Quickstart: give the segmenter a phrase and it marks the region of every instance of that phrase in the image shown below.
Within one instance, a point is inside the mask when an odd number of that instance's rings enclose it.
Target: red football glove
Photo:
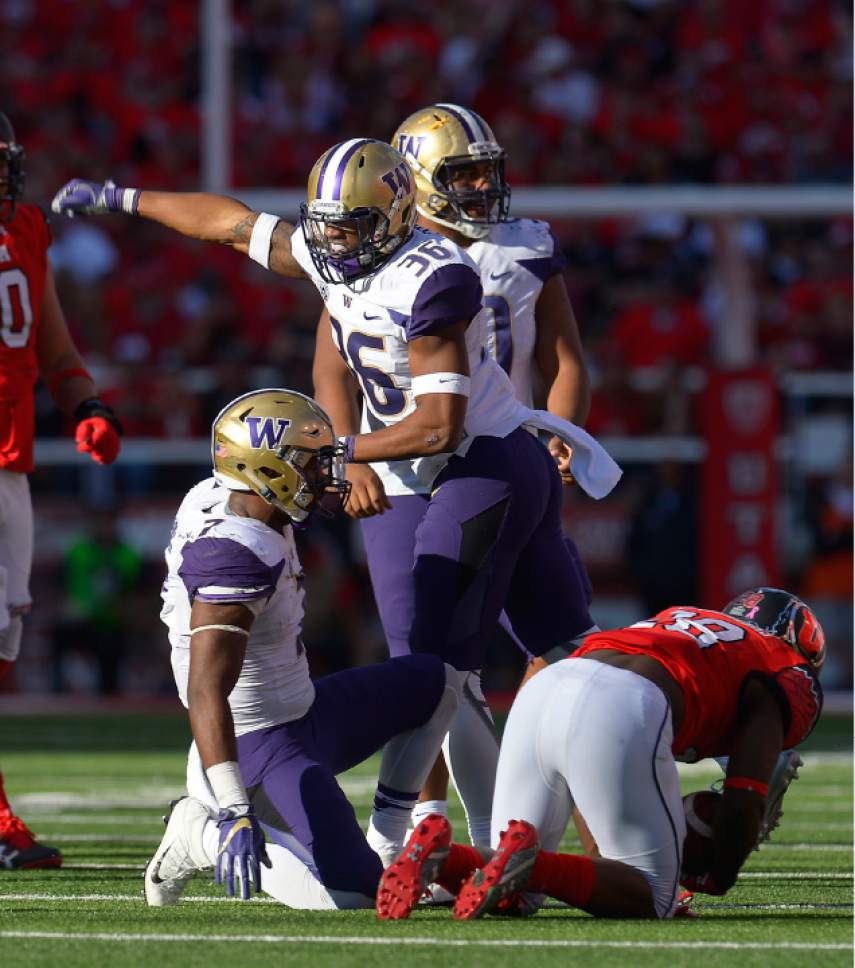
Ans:
[[[683,875],[680,880],[681,885],[690,892],[695,893],[704,893],[710,895],[721,896],[727,893],[727,888],[722,889],[715,884],[709,872],[699,875]]]
[[[80,422],[77,426],[75,436],[78,452],[89,453],[93,460],[101,464],[111,464],[119,454],[121,444],[118,432],[108,420],[100,416],[93,416]]]

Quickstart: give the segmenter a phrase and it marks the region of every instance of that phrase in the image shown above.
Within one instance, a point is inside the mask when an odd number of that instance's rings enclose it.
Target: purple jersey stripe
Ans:
[[[364,139],[355,143],[345,154],[338,166],[335,178],[333,193],[333,200],[340,200],[341,192],[341,184],[344,172],[348,162],[357,151],[366,144],[370,143],[370,139]]]

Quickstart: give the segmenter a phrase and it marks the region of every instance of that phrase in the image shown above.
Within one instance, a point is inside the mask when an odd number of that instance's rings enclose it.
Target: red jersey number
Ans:
[[[33,316],[27,279],[26,275],[18,267],[0,272],[0,334],[5,345],[16,350],[27,345],[33,321]]]
[[[673,610],[670,617],[673,620],[666,623],[653,620],[642,621],[634,624],[629,628],[655,628],[658,624],[667,631],[682,633],[692,640],[701,648],[707,648],[722,642],[740,641],[746,637],[746,630],[717,616],[701,616],[698,612],[686,609]]]

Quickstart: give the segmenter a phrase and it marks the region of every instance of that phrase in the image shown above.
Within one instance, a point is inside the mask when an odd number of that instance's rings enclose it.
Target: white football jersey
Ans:
[[[330,315],[334,343],[361,385],[364,398],[362,429],[366,433],[398,422],[415,410],[407,348],[408,341],[469,317],[473,319],[466,332],[471,384],[462,442],[456,453],[465,454],[475,436],[505,436],[521,424],[522,419],[509,378],[487,352],[487,314],[481,307],[481,291],[477,268],[467,254],[453,242],[421,228],[377,271],[350,284],[325,284],[316,271],[299,227],[291,237],[292,254],[320,291]],[[372,463],[389,495],[425,493],[450,456],[446,454],[410,460]]]
[[[178,511],[166,555],[168,574],[163,586],[161,618],[169,629],[173,671],[181,700],[186,707],[190,651],[190,613],[193,600],[221,604],[237,602],[251,610],[255,616],[241,673],[229,699],[236,735],[300,718],[310,709],[315,694],[300,634],[303,616],[302,571],[290,527],[281,534],[256,519],[236,516],[226,508],[229,490],[210,477],[189,490]]]
[[[483,303],[487,317],[487,348],[491,355],[510,376],[517,398],[528,407],[533,403],[532,380],[533,355],[536,341],[535,307],[545,282],[563,268],[564,258],[547,222],[528,219],[514,219],[495,225],[484,239],[476,241],[465,250],[478,266],[483,290]]]

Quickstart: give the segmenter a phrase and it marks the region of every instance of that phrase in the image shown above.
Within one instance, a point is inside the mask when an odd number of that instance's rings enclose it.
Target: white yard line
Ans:
[[[0,892],[0,898],[4,901],[20,901],[25,902],[40,901],[76,903],[83,902],[138,902],[142,904],[144,900],[141,888],[138,894],[53,894],[41,892],[13,893]],[[727,905],[714,905],[701,903],[695,907],[706,910],[821,910],[832,909],[849,910],[854,906],[850,903],[818,903],[804,902],[782,903],[738,903]],[[222,895],[189,895],[181,898],[181,903],[221,903],[236,904],[235,899]],[[267,896],[256,896],[251,899],[252,904],[280,904],[275,899]],[[548,909],[568,909],[568,905],[557,903],[549,903],[543,906]]]
[[[142,942],[199,942],[204,943],[221,942],[281,944],[388,945],[447,947],[522,948],[577,948],[703,950],[776,950],[847,951],[852,949],[852,943],[748,942],[629,940],[620,941],[594,940],[554,940],[523,938],[503,939],[412,937],[391,936],[387,937],[307,935],[156,934],[116,933],[100,932],[86,933],[0,930],[0,938],[25,939],[127,942],[135,944]]]
[[[829,872],[779,871],[758,872],[744,871],[739,874],[739,880],[750,879],[809,880],[836,880],[853,881],[853,873]]]

